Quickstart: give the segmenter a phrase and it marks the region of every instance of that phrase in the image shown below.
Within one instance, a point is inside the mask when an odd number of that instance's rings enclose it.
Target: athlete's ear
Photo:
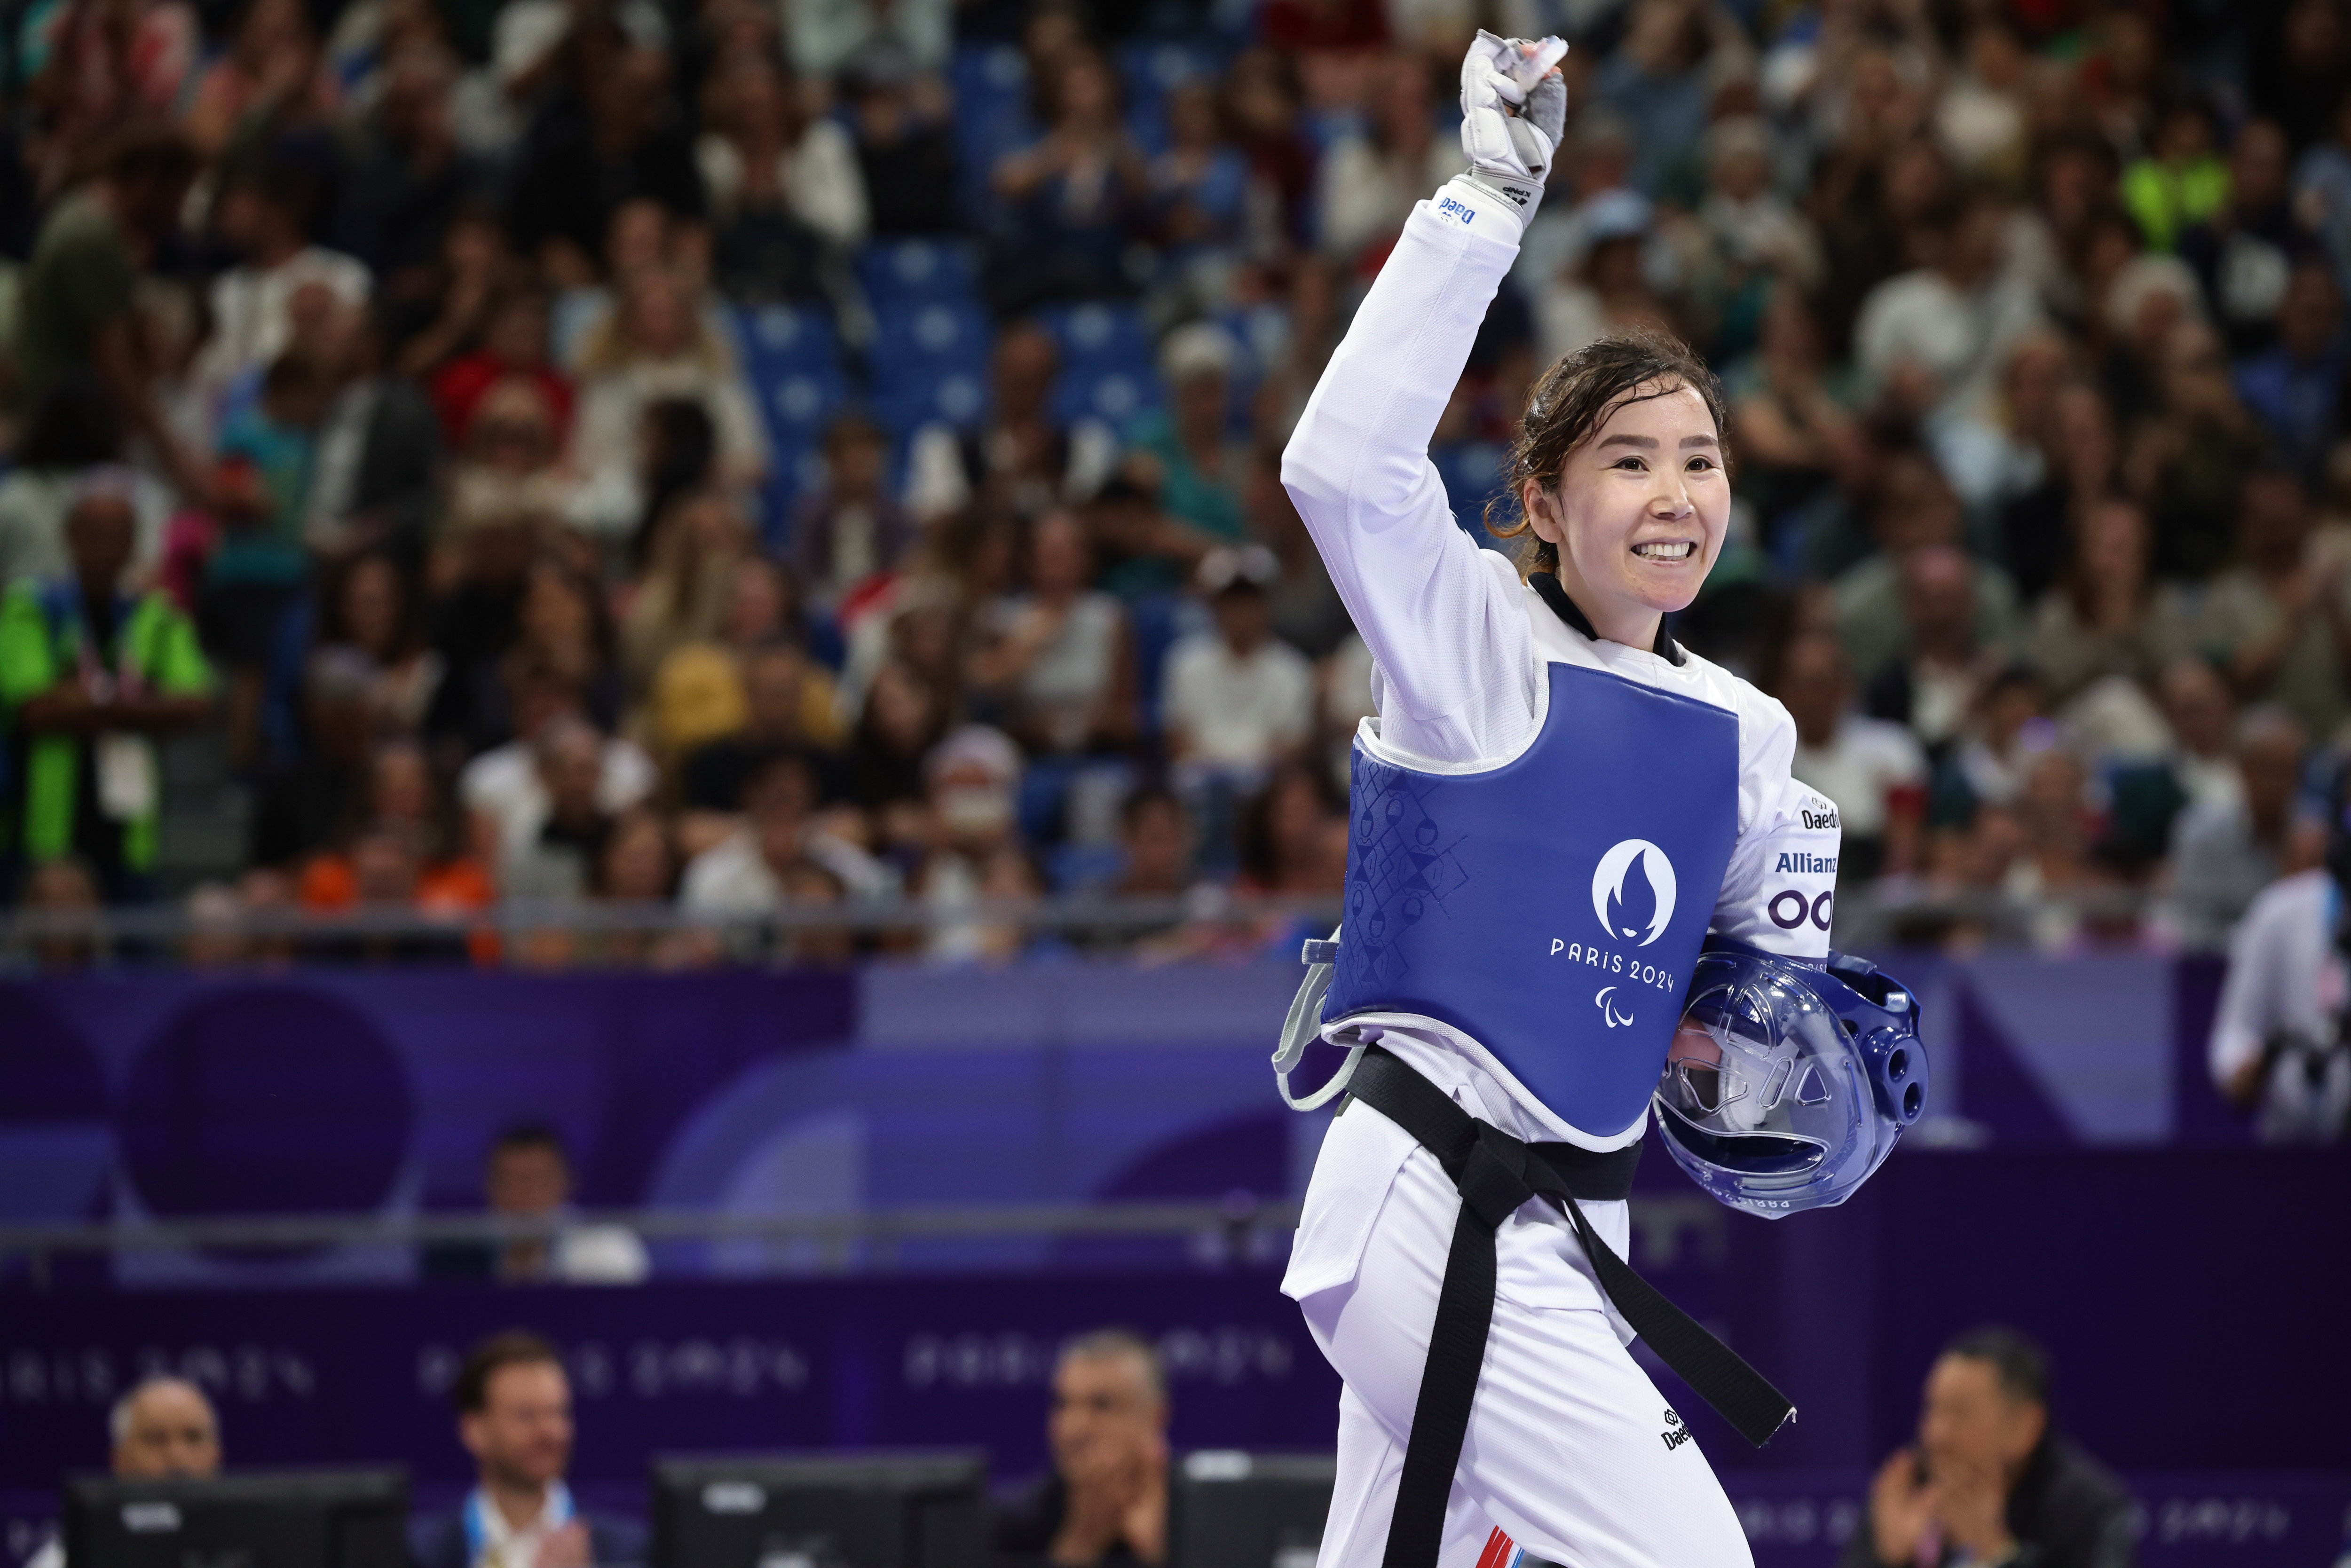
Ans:
[[[1554,497],[1544,489],[1540,480],[1531,477],[1520,482],[1520,500],[1537,537],[1553,545],[1564,545],[1563,530]]]

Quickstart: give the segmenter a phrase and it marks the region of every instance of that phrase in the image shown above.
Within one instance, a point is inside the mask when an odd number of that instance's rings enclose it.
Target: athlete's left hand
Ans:
[[[1465,55],[1461,74],[1462,141],[1471,181],[1509,199],[1526,220],[1533,215],[1563,132],[1567,92],[1557,65],[1569,47],[1554,36],[1539,41],[1501,37],[1481,29]]]

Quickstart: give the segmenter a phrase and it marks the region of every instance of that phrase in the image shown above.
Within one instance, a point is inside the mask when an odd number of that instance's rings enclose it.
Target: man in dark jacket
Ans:
[[[1164,1368],[1150,1344],[1123,1330],[1101,1330],[1081,1336],[1065,1347],[1055,1371],[1049,1433],[1054,1473],[998,1511],[993,1523],[995,1568],[1136,1568],[1165,1560],[1169,1409]]]
[[[479,1481],[455,1516],[417,1520],[411,1530],[413,1568],[622,1568],[644,1561],[644,1531],[624,1521],[584,1515],[576,1509],[564,1479],[573,1437],[569,1384],[558,1351],[543,1338],[517,1331],[495,1335],[472,1349],[453,1387],[460,1439],[476,1461]]]
[[[2115,1477],[2050,1427],[2046,1359],[2038,1348],[2012,1331],[1985,1327],[1954,1339],[1935,1363],[1927,1379],[1917,1443],[1891,1455],[1873,1481],[1867,1516],[1847,1545],[1838,1568],[2132,1568],[2131,1500]]]

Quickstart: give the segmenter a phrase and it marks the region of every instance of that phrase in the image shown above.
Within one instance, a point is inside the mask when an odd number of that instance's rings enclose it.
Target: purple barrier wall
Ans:
[[[995,971],[872,967],[852,974],[537,977],[455,971],[91,975],[0,987],[0,1219],[319,1209],[396,1212],[475,1202],[481,1150],[500,1123],[523,1115],[554,1120],[576,1146],[586,1204],[760,1207],[1299,1192],[1321,1125],[1279,1110],[1263,1063],[1297,971],[1283,965],[1149,970],[1067,963]],[[1961,964],[1922,957],[1900,961],[1924,1002],[1938,1101],[1913,1145],[2004,1148],[2243,1143],[2243,1123],[2211,1096],[2200,1063],[2219,971],[2210,962],[1992,956]],[[217,1277],[165,1265],[139,1282]],[[690,1249],[664,1260],[672,1271],[713,1264]]]
[[[456,1463],[435,1398],[454,1355],[474,1335],[510,1324],[538,1325],[575,1347],[586,1395],[622,1415],[587,1438],[584,1474],[629,1476],[650,1447],[985,1440],[1014,1469],[1037,1461],[1045,1363],[1062,1334],[1105,1322],[1131,1322],[1164,1337],[1178,1375],[1186,1441],[1278,1448],[1328,1433],[1330,1381],[1266,1267],[1146,1271],[1069,1269],[981,1275],[912,1271],[843,1279],[659,1283],[636,1290],[381,1289],[11,1292],[0,1307],[0,1486],[41,1485],[57,1464],[99,1457],[99,1413],[124,1379],[150,1363],[180,1367],[219,1389],[243,1459],[397,1458],[433,1476]],[[1636,1192],[1635,1264],[1791,1392],[1801,1418],[1761,1454],[1746,1452],[1661,1371],[1669,1396],[1725,1464],[1778,1470],[1865,1470],[1910,1429],[1919,1380],[1939,1343],[1975,1322],[2005,1320],[2042,1338],[2053,1353],[2060,1417],[2107,1462],[2133,1470],[2351,1469],[2351,1426],[2321,1414],[2351,1406],[2351,1364],[2329,1348],[2343,1297],[2335,1218],[2351,1206],[2351,1163],[2325,1153],[2053,1151],[1900,1155],[1844,1208],[1773,1222],[1732,1215],[1685,1192],[1666,1161],[1648,1162]]]

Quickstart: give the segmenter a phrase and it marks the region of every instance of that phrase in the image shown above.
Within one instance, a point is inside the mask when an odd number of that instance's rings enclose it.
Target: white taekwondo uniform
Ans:
[[[1365,720],[1359,744],[1375,758],[1429,773],[1479,773],[1528,749],[1544,722],[1547,664],[1563,662],[1725,709],[1738,718],[1737,837],[1710,929],[1774,953],[1817,959],[1826,953],[1838,831],[1834,805],[1790,777],[1795,731],[1784,707],[1718,665],[1596,640],[1571,627],[1523,582],[1503,554],[1481,549],[1458,527],[1426,448],[1499,283],[1518,255],[1519,218],[1505,201],[1458,179],[1416,207],[1315,391],[1284,456],[1282,477],[1372,654],[1377,719]],[[1721,1485],[1641,1367],[1562,1212],[1540,1197],[1520,1207],[1499,1230],[1497,1299],[1473,1413],[1447,1513],[1443,1568],[1505,1568],[1517,1552],[1581,1568],[1706,1568],[1752,1562]],[[1353,1104],[1332,1124],[1314,1168],[1283,1290],[1301,1302],[1313,1336],[1343,1376],[1338,1482],[1319,1568],[1374,1568],[1383,1554],[1459,1198],[1436,1158],[1378,1112]],[[1520,1138],[1615,1150],[1642,1135],[1646,1110],[1627,1126],[1578,1126],[1536,1099],[1479,1043],[1434,1019],[1399,1014],[1351,1019],[1473,1114]],[[1601,1238],[1625,1256],[1630,1220],[1625,1202],[1583,1204]],[[1573,777],[1559,779],[1559,810],[1576,810]]]

